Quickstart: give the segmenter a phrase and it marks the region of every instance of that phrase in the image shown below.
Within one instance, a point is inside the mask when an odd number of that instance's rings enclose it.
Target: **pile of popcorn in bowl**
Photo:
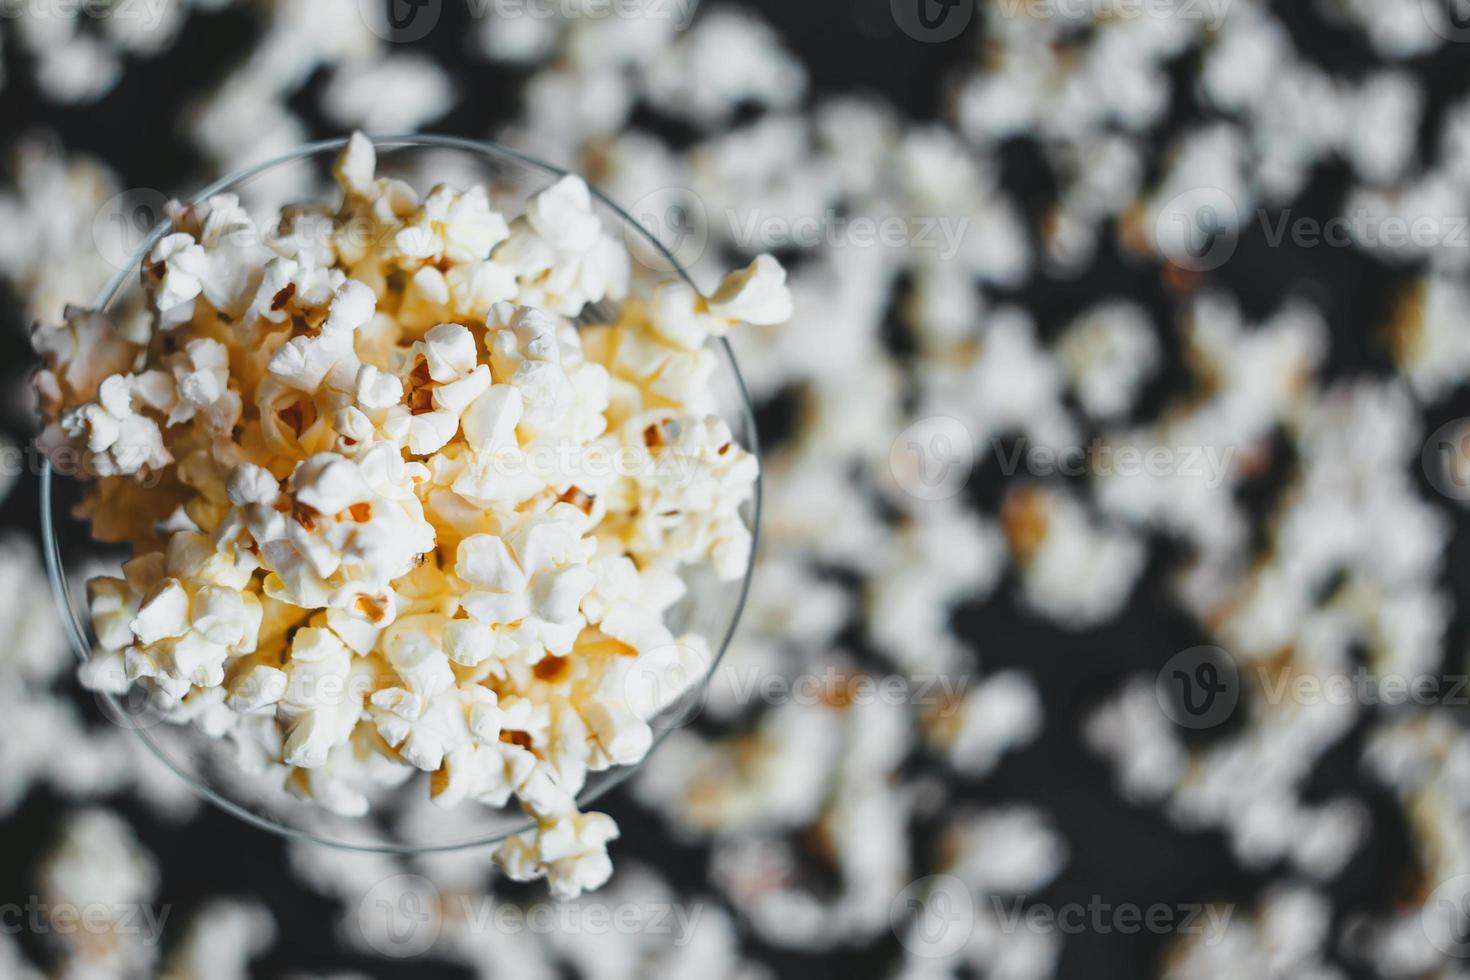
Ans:
[[[519,804],[534,826],[500,845],[496,859],[515,880],[547,879],[556,897],[573,897],[608,880],[615,822],[576,803],[590,773],[640,763],[655,741],[650,722],[703,679],[714,659],[710,637],[670,628],[692,569],[740,581],[751,564],[750,508],[760,467],[715,408],[710,381],[719,365],[710,343],[741,323],[773,327],[792,315],[785,270],[768,255],[729,275],[709,297],[673,276],[645,298],[630,295],[630,249],[602,225],[586,183],[569,175],[542,191],[511,219],[492,209],[487,189],[437,186],[422,197],[404,181],[378,176],[373,142],[355,134],[335,162],[342,204],[288,206],[274,224],[254,221],[230,193],[171,208],[172,229],[152,244],[140,269],[148,308],[134,317],[71,308],[60,326],[38,326],[34,340],[46,363],[35,382],[47,423],[42,445],[83,458],[90,483],[82,509],[96,539],[132,549],[121,575],[87,583],[95,650],[82,675],[90,687],[119,695],[139,684],[167,705],[168,719],[232,742],[291,792],[343,817],[364,817],[378,797],[424,772],[435,803]]]

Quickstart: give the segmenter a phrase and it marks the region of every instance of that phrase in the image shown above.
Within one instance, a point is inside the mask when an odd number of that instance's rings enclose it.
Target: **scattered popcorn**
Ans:
[[[1002,520],[1008,542],[1023,575],[1024,600],[1033,608],[1078,630],[1112,618],[1129,598],[1134,584],[1142,570],[1145,553],[1140,543],[1126,532],[1094,525],[1077,501],[1062,493],[1024,486],[1014,491],[1004,505]]]
[[[448,112],[455,100],[454,85],[444,70],[428,59],[410,55],[402,55],[377,61],[349,61],[338,66],[322,93],[322,108],[327,117],[342,127],[355,127],[378,132],[397,132],[417,130]]]
[[[202,980],[207,977],[225,980],[245,980],[250,976],[249,961],[268,951],[275,941],[276,925],[265,906],[226,900],[213,902],[194,914],[181,946],[168,959],[160,976],[164,980]]]
[[[1130,304],[1118,303],[1099,307],[1070,327],[1057,346],[1057,352],[1066,368],[1079,401],[1088,414],[1099,421],[1113,420],[1128,413],[1140,386],[1157,368],[1159,361],[1158,343],[1147,315],[1143,310]]]
[[[1072,849],[1045,814],[1017,807],[955,814],[956,794],[1028,792],[1011,778],[1072,723],[1148,827],[1213,831],[1265,891],[1206,908],[1203,935],[1173,941],[1157,969],[1178,977],[1454,977],[1454,964],[1424,939],[1432,888],[1470,870],[1464,793],[1470,750],[1440,705],[1298,705],[1279,685],[1366,669],[1381,678],[1456,670],[1451,503],[1419,478],[1425,434],[1452,417],[1465,369],[1458,288],[1469,253],[1456,226],[1470,169],[1470,111],[1442,87],[1457,54],[1449,5],[1408,0],[1326,0],[1290,14],[1253,0],[1126,12],[986,4],[962,42],[937,48],[946,83],[918,122],[794,56],[750,14],[677,2],[599,18],[595,2],[478,19],[431,62],[397,53],[373,2],[274,0],[236,7],[241,54],[178,127],[213,175],[285,154],[317,134],[312,110],[341,124],[421,126],[476,94],[450,86],[465,39],[519,117],[493,137],[591,176],[641,220],[664,224],[696,281],[715,297],[725,263],[788,247],[800,330],[750,324],[728,334],[756,402],[777,418],[754,595],[701,719],[638,777],[632,851],[670,835],[713,893],[674,891],[623,862],[599,902],[669,903],[702,917],[692,946],[641,936],[484,932],[485,864],[292,849],[294,872],[342,909],[342,931],[365,954],[358,904],[381,880],[420,869],[440,886],[443,934],[432,953],[486,977],[764,977],[773,944],[806,958],[834,952],[906,980],[1051,977],[1074,940],[999,922],[993,889],[1044,890]],[[42,328],[44,444],[95,438],[112,469],[155,454],[147,417],[171,458],[156,489],[108,476],[93,515],[98,536],[159,551],[157,540],[229,530],[228,559],[184,575],[151,597],[119,591],[98,609],[124,646],[87,673],[125,686],[132,624],[168,633],[132,658],[143,685],[175,685],[226,654],[223,686],[178,708],[253,758],[258,772],[334,813],[360,816],[442,753],[431,796],[405,807],[421,825],[474,826],[468,797],[499,806],[523,787],[553,810],[586,768],[640,749],[645,729],[605,711],[597,734],[535,670],[563,670],[559,633],[576,626],[610,649],[666,642],[648,618],[610,612],[622,602],[666,616],[681,594],[680,571],[645,564],[660,548],[742,567],[750,545],[720,519],[674,534],[650,513],[617,524],[620,509],[739,497],[750,463],[665,467],[655,481],[577,479],[554,488],[598,552],[530,564],[494,512],[549,509],[540,478],[512,479],[496,460],[570,442],[656,455],[646,429],[718,450],[708,430],[639,417],[671,396],[699,415],[704,336],[725,333],[694,292],[676,284],[643,310],[615,310],[624,342],[602,344],[549,308],[619,286],[620,268],[524,223],[500,231],[467,195],[406,196],[358,153],[338,170],[374,223],[376,249],[325,247],[300,221],[274,253],[200,267],[189,245],[220,256],[201,212],[157,273],[178,337],[168,352],[131,346],[148,338],[77,311],[115,270],[93,246],[93,222],[118,185],[92,162],[33,139],[18,152],[0,202],[0,272]],[[43,606],[35,558],[15,550],[0,565],[14,579],[15,669],[0,701],[26,739],[0,738],[0,809],[15,807],[34,784],[72,801],[131,788],[167,812],[182,783],[64,702],[65,651]],[[1049,688],[991,617],[1021,603],[1030,629],[1179,620],[1236,658],[1244,685],[1232,728],[1189,739],[1160,709],[1153,679],[1082,651],[1086,717],[1055,716]],[[71,14],[6,18],[7,72],[37,103],[95,99],[229,2],[168,0],[157,23]],[[419,520],[436,532],[431,559],[379,591],[347,520],[307,533],[292,524],[302,492],[331,507],[336,475],[291,486],[295,465],[324,453],[373,469],[381,443],[427,468],[413,505],[364,476],[401,538],[381,554],[408,555]],[[966,496],[934,507],[901,494],[887,472],[888,444],[912,419],[953,415],[975,436],[977,467]],[[751,681],[829,666],[937,676],[949,693],[914,705],[768,704]],[[943,957],[892,922],[888,905],[908,882],[939,870],[975,884],[975,922],[962,950]],[[248,508],[287,573],[261,597],[257,651],[237,653],[238,610],[203,598],[196,578],[265,577],[249,550]],[[551,834],[549,862],[538,829],[520,840],[516,868],[572,886],[601,872],[596,835]],[[1204,188],[1224,192],[1242,239],[1222,270],[1185,274],[1167,222],[1232,218]],[[1317,891],[1370,851],[1399,882],[1393,908]],[[853,246],[844,221],[933,220],[938,249]],[[307,167],[271,172],[241,191],[252,214],[325,194]],[[995,459],[1022,437],[1028,449],[1087,450],[1077,477],[996,473]],[[1348,222],[1344,246],[1265,245],[1283,216]],[[312,630],[334,635],[367,669],[342,681],[338,648],[288,686],[289,632],[310,660]],[[1359,343],[1360,281],[1377,291],[1380,271],[1400,290],[1378,338]],[[246,343],[204,322],[214,307],[257,326],[244,385],[215,356]],[[202,931],[231,946],[223,972],[267,940],[233,912]],[[509,556],[462,579],[454,567],[461,542],[495,538]],[[337,339],[320,337],[339,300],[333,273],[368,285],[373,308],[341,296]],[[1394,799],[1339,796],[1356,757]],[[283,767],[283,711],[318,768]],[[1400,832],[1394,798],[1413,846],[1409,865],[1379,860]],[[538,685],[532,699],[469,697],[468,688]],[[413,182],[472,183],[426,157]],[[469,327],[474,361],[459,356],[440,324]],[[511,641],[500,617],[527,607],[539,618]],[[333,591],[314,616],[278,597]],[[1284,249],[1297,258],[1284,299],[1272,274]],[[0,936],[0,975],[32,972]],[[1152,450],[1173,462],[1130,472],[1122,461]],[[567,268],[532,301],[548,254]],[[65,431],[62,409],[96,402],[98,409]],[[479,619],[438,597],[474,591]],[[884,9],[861,24],[901,43]],[[308,694],[329,681],[351,695],[331,705]],[[1147,631],[1128,653],[1167,658]],[[180,971],[200,944],[180,936]],[[1248,284],[1238,313],[1222,292]]]
[[[100,808],[78,811],[61,827],[59,838],[37,868],[36,886],[40,898],[59,914],[82,915],[84,909],[99,926],[82,930],[55,925],[46,932],[63,946],[68,970],[77,975],[97,974],[138,975],[148,971],[157,952],[157,942],[167,907],[148,905],[157,888],[159,873],[155,862],[120,816]]]

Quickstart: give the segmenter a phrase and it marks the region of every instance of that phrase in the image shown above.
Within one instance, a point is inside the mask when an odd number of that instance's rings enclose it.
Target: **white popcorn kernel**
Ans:
[[[505,384],[497,384],[486,390],[467,408],[462,421],[466,440],[475,451],[489,456],[503,449],[517,447],[516,431],[523,414],[523,399],[520,390]]]
[[[370,500],[372,493],[357,466],[351,461],[331,453],[321,453],[303,461],[296,469],[291,478],[291,487],[298,501],[323,515],[334,515],[347,510],[355,504]]]
[[[437,386],[433,392],[433,406],[440,411],[451,414],[458,420],[469,407],[474,402],[492,386],[490,368],[486,365],[477,365],[471,372],[455,381]]]
[[[519,592],[525,588],[527,579],[503,539],[490,535],[476,535],[461,542],[458,549],[455,568],[456,574],[470,584],[485,590],[504,593]]]
[[[172,325],[184,322],[193,316],[193,302],[203,291],[203,280],[209,273],[209,259],[203,247],[190,234],[174,233],[164,237],[154,246],[147,259],[148,276],[144,280],[151,285],[151,295],[165,324]]]
[[[60,826],[58,838],[43,856],[35,875],[40,908],[57,910],[54,921],[44,921],[68,955],[65,960],[67,972],[104,976],[150,975],[154,952],[129,913],[153,899],[160,878],[156,862],[121,816],[108,810],[88,807],[73,814]],[[63,910],[87,910],[86,929],[78,930],[75,914],[69,922],[61,917]]]
[[[794,312],[791,294],[786,285],[786,272],[779,262],[768,255],[761,255],[745,269],[727,276],[709,300],[710,311],[716,316],[727,320],[747,323],[758,326],[779,324],[788,321]]]
[[[325,765],[331,749],[348,741],[361,713],[366,690],[354,689],[352,674],[352,653],[335,635],[326,629],[304,628],[295,633],[285,671],[288,677],[287,690],[279,702],[277,713],[284,734],[283,759],[287,765],[304,768],[313,768]]]
[[[168,402],[145,375],[113,375],[99,385],[97,401],[82,406],[63,416],[60,426],[71,438],[82,440],[94,457],[93,462],[99,476],[131,475],[147,470],[161,469],[174,461],[165,445],[162,431],[157,421],[139,410],[149,407],[149,400]],[[167,381],[160,374],[157,379]]]
[[[442,411],[414,415],[410,423],[408,445],[411,452],[416,455],[429,455],[441,449],[448,444],[460,427],[460,420],[451,413]]]
[[[468,799],[493,807],[504,807],[519,786],[524,785],[535,765],[535,755],[515,745],[497,742],[487,743],[482,741],[479,745],[458,747],[446,755],[442,769],[436,774],[432,784],[433,802],[444,807],[453,807]]]
[[[595,702],[584,707],[580,713],[599,745],[615,765],[635,765],[646,756],[652,745],[653,733],[645,718],[633,710],[612,703]]]
[[[443,185],[435,188],[424,201],[419,214],[395,236],[395,244],[406,256],[432,263],[443,260],[456,265],[481,262],[489,258],[493,248],[509,236],[509,228],[503,217],[491,209],[483,188],[477,187],[462,195]]]
[[[161,976],[171,980],[202,980],[207,977],[223,980],[246,980],[250,973],[249,961],[265,953],[276,939],[276,925],[265,905],[218,898],[193,915],[182,941],[171,953]]]
[[[401,380],[392,375],[386,374],[369,364],[364,364],[359,369],[354,382],[354,398],[361,408],[373,411],[390,408],[401,403],[403,398],[403,386]]]
[[[529,201],[525,216],[513,222],[509,238],[495,251],[494,260],[515,272],[521,281],[523,299],[561,315],[578,316],[587,304],[627,295],[631,261],[625,248],[601,228],[601,222],[593,210],[590,191],[581,179],[569,175]]]
[[[447,755],[471,746],[477,741],[495,744],[499,734],[498,700],[493,691],[477,685],[461,685],[425,698],[414,696],[401,689],[392,688],[375,693],[371,699],[373,715],[379,732],[388,743],[397,749],[405,761],[423,771],[436,772],[443,766]]]
[[[448,657],[457,664],[468,667],[474,667],[483,663],[493,655],[496,646],[494,636],[488,626],[468,620],[455,620],[445,626],[444,648]]]
[[[474,337],[466,327],[453,323],[442,323],[429,330],[420,344],[415,345],[415,350],[422,352],[427,363],[430,376],[434,381],[443,384],[462,378],[475,368],[477,355]]]
[[[517,881],[529,881],[547,877],[554,897],[563,901],[573,900],[585,891],[600,888],[610,878],[612,869],[606,851],[607,844],[618,837],[617,825],[603,813],[569,815],[539,826],[532,834],[512,837],[498,851],[496,857],[508,876]]]
[[[366,284],[349,278],[336,289],[324,327],[322,332],[349,334],[355,332],[371,320],[376,311],[377,298],[372,288]]]
[[[58,395],[73,403],[95,399],[99,387],[109,376],[130,373],[138,353],[138,346],[122,336],[105,313],[68,305],[64,312],[62,326],[52,327],[38,323],[31,334],[32,345],[45,362],[48,375],[57,383]],[[59,405],[43,406],[48,418],[54,418]]]
[[[334,162],[333,175],[342,189],[358,196],[366,196],[372,191],[376,169],[376,152],[372,141],[361,132],[354,131]]]
[[[164,579],[143,600],[130,628],[141,644],[148,646],[167,638],[182,636],[188,629],[189,596],[182,584],[175,579]]]
[[[275,705],[285,697],[289,684],[289,677],[285,671],[263,664],[255,664],[240,672],[230,684],[227,703],[233,710],[243,713],[251,712]]]

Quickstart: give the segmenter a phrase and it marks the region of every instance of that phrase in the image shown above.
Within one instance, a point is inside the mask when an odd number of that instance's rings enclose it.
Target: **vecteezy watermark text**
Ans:
[[[679,31],[687,29],[697,11],[700,0],[461,0],[468,17],[477,21],[491,20],[504,21],[520,18],[569,21],[618,19],[672,22]],[[357,0],[361,18],[368,28],[384,40],[400,43],[412,43],[427,37],[441,22],[447,0]]]
[[[939,707],[950,713],[956,709],[968,685],[969,676],[932,673],[878,676],[866,673],[841,670],[833,665],[819,673],[805,673],[794,676],[773,674],[755,669],[719,672],[714,683],[715,689],[726,688],[738,705],[759,703],[767,705],[795,704],[805,706],[827,705],[860,706],[875,704]]]
[[[1470,703],[1470,675],[1376,671],[1365,665],[1339,669],[1297,669],[1261,664],[1243,669],[1229,652],[1218,646],[1197,646],[1172,656],[1156,676],[1156,696],[1163,714],[1180,727],[1199,730],[1223,726],[1234,714],[1248,679],[1258,703],[1270,707],[1293,706],[1430,707],[1464,706]]]
[[[611,19],[661,21],[672,22],[680,31],[687,28],[698,9],[701,0],[466,0],[471,17],[476,19],[525,17],[543,20],[607,20]]]
[[[144,945],[155,945],[162,940],[164,928],[172,909],[171,905],[154,906],[144,903],[113,904],[98,902],[80,904],[67,902],[47,901],[31,895],[25,902],[0,904],[0,934],[11,936],[25,932],[33,935],[78,936],[137,936]]]
[[[1355,247],[1365,251],[1412,254],[1439,249],[1470,249],[1470,215],[1383,214],[1359,206],[1345,214],[1323,218],[1300,215],[1288,209],[1275,213],[1262,209],[1246,213],[1230,194],[1218,188],[1200,187],[1183,192],[1162,205],[1154,220],[1154,239],[1159,252],[1173,265],[1199,273],[1221,268],[1234,257],[1252,219],[1256,222],[1266,247],[1274,249],[1289,246],[1302,249]]]
[[[1195,903],[1141,905],[1111,902],[1097,895],[1084,902],[1057,904],[1034,902],[1025,897],[989,895],[983,904],[963,881],[954,875],[937,874],[912,882],[900,892],[891,905],[890,922],[895,933],[908,951],[921,958],[947,959],[966,947],[986,909],[995,930],[1008,935],[1026,932],[1041,935],[1128,935],[1141,934],[1194,937],[1210,947],[1224,940],[1234,913],[1234,905]]]
[[[845,216],[831,208],[820,214],[793,216],[766,214],[753,210],[742,214],[732,209],[725,212],[730,240],[746,252],[795,248],[808,249],[820,246],[935,250],[940,261],[949,261],[959,254],[972,220],[969,216],[875,216],[867,215]]]
[[[430,880],[417,875],[397,875],[379,882],[364,895],[358,905],[357,926],[364,943],[383,956],[402,958],[422,956],[435,946],[446,928],[478,936],[521,935],[649,936],[680,949],[693,942],[705,908],[702,903],[621,902],[610,898],[590,898],[578,901],[520,904],[477,894],[441,892]]]
[[[1111,903],[1099,896],[1092,896],[1084,903],[1069,903],[1054,905],[1028,902],[1022,898],[1004,898],[992,895],[989,904],[1002,933],[1011,934],[1024,931],[1039,934],[1083,935],[1123,935],[1148,934],[1198,937],[1204,945],[1214,946],[1224,938],[1234,912],[1234,906],[1196,903],[1139,905],[1130,903]]]
[[[172,2],[168,0],[0,0],[0,19],[34,19],[57,18],[71,20],[82,16],[98,20],[139,21],[147,31],[155,30],[162,24]]]
[[[1235,0],[994,0],[995,8],[1005,17],[1027,16],[1038,19],[1082,22],[1143,20],[1148,19],[1175,21],[1202,21],[1211,32],[1223,25]]]
[[[1003,476],[1014,477],[1023,474],[1038,478],[1059,477],[1177,478],[1213,489],[1223,486],[1234,469],[1238,447],[1223,445],[1112,444],[1097,437],[1087,444],[1036,444],[1023,436],[1014,440],[993,436],[989,448]],[[931,416],[915,422],[898,435],[890,447],[890,471],[897,486],[920,500],[950,499],[964,490],[977,463],[975,436],[963,422],[949,416]]]
[[[1032,443],[1023,437],[1009,446],[1000,438],[992,439],[992,449],[1004,476],[1011,477],[1024,473],[1036,477],[1060,476],[1177,477],[1198,481],[1211,489],[1222,486],[1231,471],[1236,452],[1232,446],[1113,445],[1096,438],[1087,445],[1052,446]]]

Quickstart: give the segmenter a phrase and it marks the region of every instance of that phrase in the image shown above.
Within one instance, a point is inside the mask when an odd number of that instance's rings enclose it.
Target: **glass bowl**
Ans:
[[[134,691],[126,697],[97,694],[98,704],[110,721],[135,731],[143,745],[202,797],[248,824],[289,837],[341,848],[394,853],[436,852],[490,846],[532,825],[515,804],[499,810],[470,801],[447,810],[429,802],[427,774],[417,773],[401,787],[382,791],[366,817],[343,818],[285,791],[279,765],[271,778],[244,771],[225,740],[208,736],[193,725],[165,723]],[[406,178],[421,194],[440,181],[460,186],[484,183],[496,208],[509,215],[522,213],[526,200],[564,176],[567,172],[494,144],[443,136],[411,134],[373,137],[381,174]],[[80,584],[91,568],[70,574],[106,549],[92,543],[84,521],[72,515],[72,504],[80,498],[81,482],[54,474],[49,460],[41,468],[41,524],[48,577],[74,651],[85,662],[94,643]],[[670,613],[669,626],[676,633],[693,631],[708,637],[714,657],[707,673],[679,700],[650,721],[657,743],[696,714],[712,673],[723,656],[739,620],[750,582],[750,567],[739,581],[719,582],[703,568],[684,575],[690,592]],[[220,193],[234,193],[258,222],[291,201],[334,199],[330,167],[345,138],[308,144],[282,157],[245,169],[200,191],[189,204]],[[620,229],[633,257],[632,295],[644,295],[656,282],[689,275],[659,241],[604,195],[594,190],[594,204],[610,233]],[[719,366],[711,385],[716,407],[742,445],[758,454],[756,429],[748,395],[730,347],[722,340],[712,344]],[[121,318],[143,310],[144,296],[138,271],[146,254],[168,229],[166,220],[156,225],[96,299],[93,307]],[[584,809],[632,775],[637,767],[618,767],[590,775],[577,800]],[[760,482],[743,514],[754,538],[759,522]],[[617,308],[604,303],[583,315],[582,322],[608,322]]]

